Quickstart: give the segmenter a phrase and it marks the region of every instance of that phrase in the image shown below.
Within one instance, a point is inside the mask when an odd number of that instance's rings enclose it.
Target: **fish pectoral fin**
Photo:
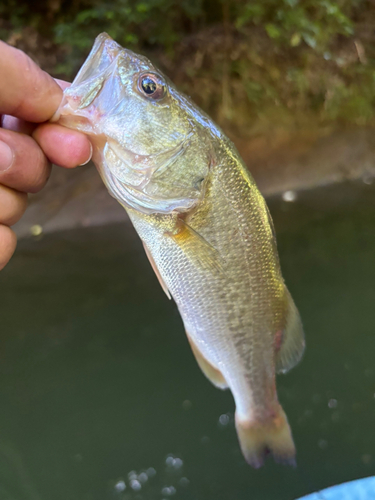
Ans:
[[[254,422],[251,420],[241,418],[236,411],[235,420],[238,437],[243,454],[247,462],[256,469],[262,466],[268,453],[272,453],[275,461],[282,464],[296,466],[295,455],[296,452],[290,428],[285,414],[281,406],[279,406],[274,416],[264,421]]]
[[[153,269],[156,275],[163,290],[169,299],[171,300],[171,296],[167,286],[164,281],[151,254],[151,253],[144,242],[142,241],[146,254]]]
[[[188,333],[186,332],[191,348],[198,364],[204,374],[212,384],[221,389],[227,389],[228,387],[227,383],[221,372],[210,363],[202,354]]]
[[[183,220],[179,219],[180,229],[176,234],[167,233],[183,251],[188,258],[204,269],[210,270],[216,272],[223,273],[223,268],[224,260],[216,249],[201,235],[190,226]]]
[[[286,324],[282,336],[281,345],[278,352],[276,354],[276,373],[285,373],[295,366],[301,360],[305,346],[304,334],[302,324],[299,313],[288,290],[286,290],[287,308]]]

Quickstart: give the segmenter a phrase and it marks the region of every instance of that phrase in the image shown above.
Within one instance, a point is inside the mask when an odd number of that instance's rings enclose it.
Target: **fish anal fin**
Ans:
[[[223,390],[228,388],[228,385],[221,372],[210,363],[202,354],[187,332],[187,337],[189,341],[192,350],[198,364],[204,374],[210,381],[214,385],[218,388]]]
[[[146,254],[153,269],[156,275],[163,290],[169,299],[171,300],[171,296],[169,292],[168,288],[163,279],[151,254],[151,253],[144,242],[143,243],[143,244]]]
[[[301,360],[305,346],[304,334],[302,324],[299,313],[289,292],[286,289],[286,316],[285,327],[283,331],[276,334],[275,342],[276,354],[276,373],[285,373],[295,366]]]
[[[224,262],[218,251],[201,235],[182,219],[179,219],[178,224],[177,231],[173,233],[167,233],[182,250],[189,259],[194,262],[203,269],[218,273],[223,273],[223,266]]]
[[[295,455],[296,451],[288,421],[283,409],[279,406],[274,416],[264,421],[253,421],[240,418],[237,413],[235,418],[238,437],[243,454],[247,462],[253,467],[257,469],[263,465],[266,457],[270,452],[273,456],[275,461],[282,464],[296,466]]]

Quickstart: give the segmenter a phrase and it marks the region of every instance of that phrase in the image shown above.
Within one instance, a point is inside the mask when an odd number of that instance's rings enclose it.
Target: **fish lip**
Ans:
[[[84,118],[84,114],[79,114],[79,103],[77,108],[73,107],[69,98],[79,94],[77,91],[81,85],[86,85],[91,81],[100,80],[104,81],[105,74],[116,59],[119,57],[120,53],[126,51],[121,46],[110,37],[107,33],[103,32],[97,36],[90,52],[82,66],[73,81],[71,85],[64,90],[63,97],[59,107],[50,120],[52,122],[58,122],[69,127],[69,123],[64,123],[64,116],[68,116],[70,121],[74,116]],[[77,126],[76,130],[81,129]],[[87,118],[88,124],[90,122]]]
[[[88,56],[73,81],[72,86],[81,84],[82,82],[86,82],[101,73],[104,73],[118,56],[120,52],[125,50],[106,33],[104,32],[96,37],[94,44]],[[106,55],[105,62],[103,65],[103,53],[106,49]],[[96,65],[94,62],[96,58]]]

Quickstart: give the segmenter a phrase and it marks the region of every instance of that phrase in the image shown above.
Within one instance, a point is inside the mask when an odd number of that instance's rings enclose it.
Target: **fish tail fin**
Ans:
[[[256,469],[262,466],[267,455],[271,452],[276,462],[288,465],[296,466],[295,455],[296,451],[291,432],[286,415],[280,405],[276,415],[264,422],[245,420],[240,419],[236,412],[236,427],[238,436],[243,454],[247,462]]]

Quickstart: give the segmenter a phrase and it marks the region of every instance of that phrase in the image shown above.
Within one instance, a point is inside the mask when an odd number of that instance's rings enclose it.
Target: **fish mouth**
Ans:
[[[106,33],[101,33],[96,38],[93,46],[86,60],[77,74],[72,85],[78,85],[85,81],[96,78],[107,71],[109,67],[118,56],[122,52],[125,50]]]
[[[64,90],[62,102],[50,121],[59,123],[69,128],[88,132],[87,128],[89,120],[85,113],[79,113],[79,109],[83,109],[85,99],[90,92],[90,86],[92,91],[98,84],[98,82],[103,83],[104,79],[107,74],[110,67],[123,49],[106,33],[102,33],[96,37],[94,44],[87,58],[70,86]]]
[[[122,78],[118,65],[121,60],[121,74],[126,74],[129,67],[135,67],[140,70],[150,69],[151,62],[146,58],[122,47],[105,32],[96,37],[94,44],[87,58],[70,86],[64,90],[62,102],[50,121],[58,122],[66,127],[82,131],[89,134],[97,134],[95,125],[108,111],[103,112],[90,105],[99,94],[105,82],[113,75],[113,80]],[[114,98],[121,98],[118,91]]]

